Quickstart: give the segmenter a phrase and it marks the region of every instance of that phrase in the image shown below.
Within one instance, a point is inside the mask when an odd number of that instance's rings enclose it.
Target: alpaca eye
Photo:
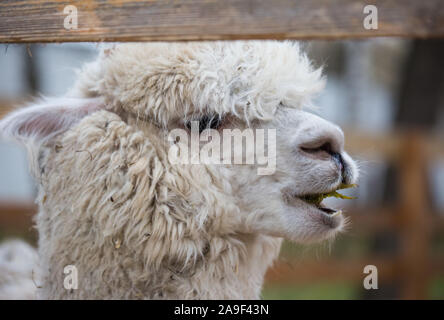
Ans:
[[[215,114],[211,115],[205,115],[197,119],[193,120],[187,121],[186,126],[190,131],[192,127],[192,121],[197,121],[199,126],[199,133],[201,133],[206,129],[214,129],[216,130],[220,127],[222,123],[222,119],[220,115]]]

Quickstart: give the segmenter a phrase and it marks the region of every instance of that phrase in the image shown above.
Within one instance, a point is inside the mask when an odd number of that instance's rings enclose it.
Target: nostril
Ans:
[[[340,169],[342,172],[344,169],[344,162],[341,155],[338,153],[333,153],[330,155],[334,158],[333,159]]]
[[[339,169],[341,173],[342,181],[342,183],[347,183],[346,180],[346,170],[347,172],[346,164],[341,154],[337,153],[333,153],[332,156],[332,157]]]
[[[307,153],[314,154],[320,154],[324,153],[328,155],[330,155],[333,153],[331,143],[329,142],[325,142],[319,146],[313,145],[315,146],[300,146],[301,150]]]

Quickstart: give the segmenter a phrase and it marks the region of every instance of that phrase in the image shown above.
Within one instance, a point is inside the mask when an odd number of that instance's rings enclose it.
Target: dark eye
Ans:
[[[214,114],[212,115],[204,115],[201,117],[197,119],[188,121],[186,124],[186,126],[190,131],[192,127],[192,121],[197,121],[199,126],[199,133],[201,133],[206,129],[214,129],[216,130],[220,127],[222,123],[222,119],[220,115]]]

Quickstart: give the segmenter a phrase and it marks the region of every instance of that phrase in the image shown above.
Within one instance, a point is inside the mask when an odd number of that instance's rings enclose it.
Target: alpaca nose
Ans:
[[[305,153],[309,155],[318,159],[327,160],[333,160],[343,175],[346,166],[343,158],[340,152],[336,151],[335,147],[332,147],[332,143],[327,141],[323,143],[318,147],[313,147],[301,146],[300,149]]]
[[[307,155],[320,159],[330,160],[332,158],[342,170],[344,166],[344,161],[341,155],[343,151],[344,141],[344,137],[342,131],[337,127],[331,124],[322,130],[316,129],[308,129],[306,133],[309,133],[306,138],[299,145],[299,149]]]
[[[304,154],[311,157],[322,160],[333,161],[341,174],[342,179],[342,183],[347,183],[348,171],[349,171],[346,162],[341,154],[342,150],[343,140],[339,139],[339,140],[334,141],[334,136],[328,136],[321,139],[322,140],[317,139],[310,143],[301,144],[300,148]]]

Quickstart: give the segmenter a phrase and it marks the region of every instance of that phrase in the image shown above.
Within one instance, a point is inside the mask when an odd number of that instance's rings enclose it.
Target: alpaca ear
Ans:
[[[99,98],[78,99],[76,98],[58,98],[54,99],[46,99],[39,103],[18,110],[10,114],[0,121],[0,135],[6,139],[18,141],[26,145],[33,144],[37,145],[48,140],[52,137],[67,130],[84,117],[91,113],[103,108],[103,101]]]

